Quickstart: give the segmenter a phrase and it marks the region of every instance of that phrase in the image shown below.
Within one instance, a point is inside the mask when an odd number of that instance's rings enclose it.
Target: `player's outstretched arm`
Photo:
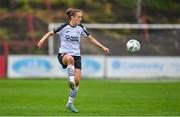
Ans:
[[[102,48],[105,53],[108,54],[109,53],[109,49],[103,45],[90,35],[89,34],[88,38],[92,43]]]
[[[45,45],[46,40],[51,36],[54,35],[54,32],[52,31],[48,32],[42,37],[42,40],[41,38],[37,44],[38,47],[41,48]]]

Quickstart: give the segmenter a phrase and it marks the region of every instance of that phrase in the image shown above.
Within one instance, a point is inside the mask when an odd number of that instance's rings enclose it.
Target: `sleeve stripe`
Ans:
[[[87,32],[87,29],[86,31],[83,27],[83,29],[87,36],[91,35]]]
[[[67,23],[65,23],[63,24],[56,29],[53,30],[54,34],[58,32],[66,26],[69,24]]]
[[[88,37],[90,35],[87,31],[82,24],[79,24],[79,25],[83,30],[86,34]]]

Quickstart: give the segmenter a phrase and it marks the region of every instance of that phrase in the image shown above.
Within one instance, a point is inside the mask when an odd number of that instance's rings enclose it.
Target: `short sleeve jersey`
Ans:
[[[73,27],[68,23],[66,23],[59,26],[59,27],[54,30],[55,35],[57,33],[58,33],[60,38],[59,37],[61,44],[60,43],[59,53],[67,53],[73,56],[80,56],[80,38],[81,36],[85,36],[85,37],[90,35],[87,31],[82,24],[76,25],[78,26]]]

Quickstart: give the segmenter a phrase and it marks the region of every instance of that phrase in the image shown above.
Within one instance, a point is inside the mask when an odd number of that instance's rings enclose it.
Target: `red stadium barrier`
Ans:
[[[0,79],[4,79],[6,75],[6,60],[5,56],[0,56]]]

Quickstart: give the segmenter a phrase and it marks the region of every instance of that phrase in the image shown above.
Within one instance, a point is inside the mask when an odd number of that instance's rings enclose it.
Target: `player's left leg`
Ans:
[[[72,112],[76,112],[77,114],[78,111],[74,105],[73,104],[75,98],[77,94],[79,89],[79,85],[81,77],[81,69],[77,69],[76,67],[75,72],[75,86],[73,90],[71,89],[70,88],[70,93],[68,101],[66,105],[66,108],[72,111]]]

